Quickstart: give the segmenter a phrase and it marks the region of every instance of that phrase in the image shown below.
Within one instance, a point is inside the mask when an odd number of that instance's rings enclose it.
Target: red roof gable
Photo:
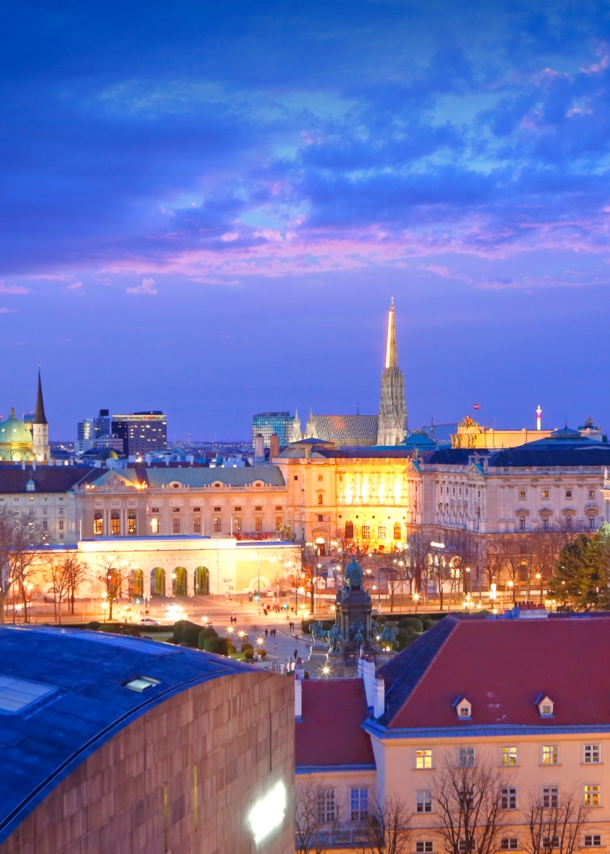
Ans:
[[[417,659],[404,653],[416,652],[419,640],[384,669],[389,714],[381,721],[391,728],[426,728],[489,725],[565,726],[610,725],[610,689],[606,677],[610,669],[610,615],[593,615],[585,617],[562,615],[539,620],[521,619],[475,619],[448,617],[443,620],[444,632],[439,632],[440,625],[430,631],[430,642],[437,631],[439,644],[416,674]],[[453,704],[458,696],[466,697],[472,705],[472,718],[465,722],[460,722]],[[553,718],[542,718],[535,702],[540,695],[549,697],[554,703]]]
[[[374,758],[369,735],[360,727],[367,716],[367,703],[362,679],[304,680],[302,698],[302,721],[295,724],[296,736],[296,768],[305,766],[374,765]]]

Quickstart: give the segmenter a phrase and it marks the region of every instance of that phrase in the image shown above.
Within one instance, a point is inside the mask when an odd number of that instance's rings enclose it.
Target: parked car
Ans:
[[[161,624],[156,620],[150,617],[144,617],[139,620],[139,624],[142,625],[157,626]]]

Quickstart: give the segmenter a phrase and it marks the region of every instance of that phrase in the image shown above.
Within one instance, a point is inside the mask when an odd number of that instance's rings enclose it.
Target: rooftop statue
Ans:
[[[361,589],[364,574],[362,568],[353,556],[352,556],[349,563],[346,568],[344,574],[344,586],[348,587],[353,590]]]

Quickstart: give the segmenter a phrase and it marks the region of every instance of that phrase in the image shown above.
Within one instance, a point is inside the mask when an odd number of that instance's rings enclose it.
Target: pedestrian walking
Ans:
[[[298,656],[298,650],[295,649],[294,652],[294,656],[295,662]]]

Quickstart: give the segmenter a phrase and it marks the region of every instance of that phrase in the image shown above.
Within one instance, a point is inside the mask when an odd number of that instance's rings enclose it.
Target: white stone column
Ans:
[[[169,567],[168,566],[164,567],[165,571],[165,596],[169,598],[172,596],[172,574],[174,569],[173,565]]]
[[[186,567],[187,576],[186,580],[187,586],[187,596],[192,598],[195,594],[195,569],[192,565],[192,561],[187,561],[184,563],[191,564]]]
[[[150,602],[151,590],[151,573],[150,569],[145,568],[143,571],[143,595],[146,602]]]

